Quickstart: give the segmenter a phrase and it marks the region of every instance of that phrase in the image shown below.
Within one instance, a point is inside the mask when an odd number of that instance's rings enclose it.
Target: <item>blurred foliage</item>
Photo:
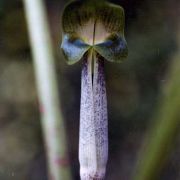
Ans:
[[[0,18],[1,18],[3,11],[3,0],[0,0]]]
[[[27,32],[25,19],[24,14],[22,7],[22,4],[18,1],[13,1],[11,5],[9,3],[5,3],[4,1],[4,6],[3,11],[1,25],[1,37],[2,49],[8,53],[14,55],[12,54],[22,53],[22,51],[24,51],[28,50],[29,46]]]
[[[175,55],[169,71],[169,77],[167,83],[164,87],[164,91],[163,96],[159,101],[157,113],[156,111],[154,119],[155,118],[154,125],[150,128],[151,130],[145,142],[146,146],[142,157],[142,153],[140,153],[139,160],[140,164],[137,170],[137,174],[134,179],[139,180],[144,180],[159,179],[159,174],[165,162],[171,151],[174,147],[174,142],[176,139],[177,135],[180,125],[179,117],[180,117],[179,109],[180,105],[180,67],[180,60],[179,62],[180,55],[179,50]],[[180,45],[178,49],[180,49]],[[179,32],[180,36],[180,30]]]
[[[7,51],[10,53],[14,53],[16,54],[26,50],[29,48],[27,33],[27,32],[24,15],[22,9],[19,9],[11,11],[3,18],[2,33],[2,40],[6,51]]]

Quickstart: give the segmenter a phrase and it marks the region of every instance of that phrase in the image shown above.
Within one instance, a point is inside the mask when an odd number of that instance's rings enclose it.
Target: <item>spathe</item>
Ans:
[[[71,35],[66,34],[68,35],[64,35],[63,40],[61,46],[62,50],[63,48],[63,53],[66,59],[68,64],[70,65],[75,63],[79,61],[88,50],[90,47],[89,45],[84,43],[81,39],[72,39],[74,38],[69,36]]]
[[[86,1],[75,1],[66,6],[62,17],[63,29],[63,38],[62,42],[61,47],[68,63],[69,64],[73,64],[77,62],[82,59],[83,55],[91,48],[92,48],[96,51],[103,57],[107,60],[113,62],[121,62],[127,56],[128,52],[127,45],[126,41],[124,37],[124,10],[119,6],[113,5],[104,1],[99,2],[97,1],[90,2]]]
[[[82,59],[83,63],[81,77],[81,96],[80,119],[79,151],[80,171],[81,180],[103,180],[105,177],[107,158],[108,160],[108,127],[107,104],[104,69],[104,60],[107,60],[111,62],[121,62],[124,60],[128,53],[127,45],[124,36],[124,10],[119,6],[113,5],[104,1],[92,0],[86,1],[75,1],[67,5],[62,16],[63,36],[61,47],[68,63],[69,64],[73,64]]]

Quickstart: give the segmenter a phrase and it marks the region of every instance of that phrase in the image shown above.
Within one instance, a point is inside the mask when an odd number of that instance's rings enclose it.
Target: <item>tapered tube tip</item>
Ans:
[[[96,171],[92,171],[88,169],[83,169],[81,168],[80,172],[81,180],[104,180],[105,176],[105,169],[100,170]]]

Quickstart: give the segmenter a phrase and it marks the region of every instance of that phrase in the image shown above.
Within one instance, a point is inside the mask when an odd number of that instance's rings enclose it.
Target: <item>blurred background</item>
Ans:
[[[174,56],[178,50],[177,45],[177,26],[180,20],[180,0],[113,0],[111,1],[124,7],[126,15],[126,25],[125,34],[129,49],[129,55],[126,61],[122,64],[113,64],[106,62],[105,66],[107,85],[109,120],[109,158],[107,170],[107,180],[128,180],[132,178],[134,168],[138,158],[138,153],[142,145],[146,132],[151,128],[153,115],[156,110],[158,102],[163,92],[163,88],[168,78],[168,68],[171,64]],[[34,74],[31,54],[24,14],[23,5],[21,0],[0,0],[0,180],[47,180],[47,176],[45,152],[43,144],[37,95]],[[60,50],[61,34],[61,16],[64,6],[69,0],[46,0],[46,4],[56,60],[57,73],[61,98],[61,105],[67,129],[68,144],[73,177],[74,180],[79,180],[78,143],[79,119],[80,95],[80,85],[81,63],[72,66],[67,66]],[[174,141],[173,149],[162,172],[159,180],[180,180],[180,134]]]

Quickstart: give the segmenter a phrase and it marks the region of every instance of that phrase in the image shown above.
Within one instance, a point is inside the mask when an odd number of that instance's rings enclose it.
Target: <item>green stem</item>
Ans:
[[[174,62],[171,68],[168,82],[165,88],[165,94],[161,103],[162,104],[159,110],[155,119],[156,123],[146,141],[147,145],[143,154],[140,158],[140,162],[139,162],[134,180],[152,180],[159,179],[158,175],[164,164],[170,150],[172,149],[174,140],[178,132],[178,128],[180,123],[180,110],[179,112],[180,106],[180,60],[180,55],[179,51],[174,58]]]
[[[35,73],[37,85],[40,104],[42,110],[41,114],[42,118],[42,126],[46,148],[48,160],[49,178],[55,180],[70,180],[71,176],[69,171],[70,169],[68,162],[66,144],[65,129],[61,111],[60,108],[59,98],[57,85],[55,73],[55,69],[53,52],[52,43],[50,37],[49,28],[47,22],[47,16],[45,12],[45,8],[42,0],[24,0],[24,3],[27,21],[29,33],[34,62]]]

